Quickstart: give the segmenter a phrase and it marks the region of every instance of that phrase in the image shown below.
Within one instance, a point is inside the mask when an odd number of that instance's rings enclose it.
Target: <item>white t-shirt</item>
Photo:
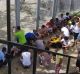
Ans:
[[[24,67],[25,66],[30,66],[31,64],[31,53],[29,52],[22,52],[21,57],[22,55],[22,59],[20,59]]]
[[[79,28],[77,24],[75,25],[74,25],[73,29],[74,27],[73,32],[78,33],[79,33]]]
[[[63,32],[64,36],[69,37],[69,32],[68,28],[64,27],[62,27],[61,30]]]
[[[71,29],[73,33],[74,31],[74,26],[72,24],[70,27],[70,31]]]

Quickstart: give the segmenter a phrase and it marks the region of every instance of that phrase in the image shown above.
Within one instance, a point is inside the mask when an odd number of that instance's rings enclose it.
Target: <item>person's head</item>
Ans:
[[[54,23],[54,19],[53,18],[49,20],[51,21],[49,22]]]
[[[20,26],[17,26],[16,28],[16,32],[17,31],[21,30]]]
[[[42,24],[41,28],[45,28],[47,26],[43,25]]]
[[[67,42],[68,38],[69,37],[64,37],[64,41],[65,39]]]
[[[63,17],[63,13],[62,12],[60,16],[61,16],[62,19]]]
[[[7,52],[6,51],[6,47],[3,47],[2,50],[3,53]]]
[[[66,15],[69,16],[69,12],[66,12]]]
[[[72,21],[72,25],[75,25],[75,21]]]
[[[38,31],[34,29],[33,31],[34,33]]]
[[[57,18],[55,18],[55,21],[59,21],[59,19]]]
[[[79,22],[79,17],[76,17],[76,22]]]

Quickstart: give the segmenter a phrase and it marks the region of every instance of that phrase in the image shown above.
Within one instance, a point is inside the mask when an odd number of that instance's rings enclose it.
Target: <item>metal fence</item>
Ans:
[[[76,58],[71,56],[70,56],[57,53],[51,52],[51,51],[36,49],[38,48],[26,45],[22,45],[17,43],[11,42],[11,32],[10,34],[11,30],[11,25],[10,20],[11,22],[10,13],[10,0],[6,0],[7,8],[7,40],[4,40],[0,39],[0,43],[7,44],[8,48],[8,74],[11,74],[11,55],[10,57],[11,53],[11,46],[13,45],[22,47],[29,48],[33,49],[33,55],[34,53],[33,60],[33,70],[32,74],[36,74],[36,66],[37,58],[37,54],[39,51],[43,52],[47,52],[53,54],[60,55],[66,57],[68,57],[67,67],[66,70],[66,74],[70,73],[69,72],[69,70],[70,62],[71,58]]]
[[[52,54],[60,55],[68,58],[67,66],[66,70],[66,74],[70,74],[69,73],[70,62],[71,58],[76,58],[68,55],[66,55],[57,53],[45,50],[42,50],[32,46],[27,45],[23,45],[9,41],[3,40],[0,39],[0,43],[6,44],[10,47],[8,47],[8,52],[9,50],[10,51],[11,48],[10,48],[13,44],[15,46],[24,47],[29,49],[33,49],[33,70],[32,74],[36,74],[36,70],[37,60],[37,53],[40,52],[46,52]],[[8,53],[8,74],[11,74],[11,56],[10,52],[9,52]]]

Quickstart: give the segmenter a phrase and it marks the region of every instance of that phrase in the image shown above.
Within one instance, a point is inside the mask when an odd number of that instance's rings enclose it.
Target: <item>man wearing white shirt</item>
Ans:
[[[76,40],[80,31],[80,27],[79,29],[78,24],[77,22],[75,26],[74,24],[74,31],[73,29],[74,35],[74,40]]]
[[[68,28],[65,26],[64,25],[61,29],[62,34],[63,32],[64,37],[69,37],[70,36]]]
[[[22,52],[20,60],[24,68],[29,68],[31,65],[31,53],[29,52]]]

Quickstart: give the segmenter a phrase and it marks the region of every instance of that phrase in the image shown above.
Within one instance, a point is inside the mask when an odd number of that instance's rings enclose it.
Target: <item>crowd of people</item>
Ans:
[[[80,19],[79,17],[75,17],[70,15],[68,11],[65,15],[63,14],[59,15],[61,16],[57,18],[53,18],[45,24],[41,26],[42,27],[36,30],[33,30],[32,34],[31,32],[29,32],[25,34],[24,32],[25,31],[21,29],[20,26],[17,26],[14,34],[15,37],[17,42],[23,45],[29,45],[34,46],[38,48],[38,50],[43,50],[54,51],[54,52],[62,54],[67,53],[67,51],[70,51],[71,49],[72,48],[78,44],[79,44],[80,38]],[[52,64],[52,60],[55,61],[55,74],[59,74],[60,68],[61,70],[63,60],[63,56],[59,55],[55,55],[54,53],[51,57],[51,54],[46,52],[39,52],[38,55],[39,60],[39,64],[44,66],[47,67],[48,67],[51,62]],[[29,48],[27,48],[16,46],[17,47],[13,46],[11,52],[13,54],[11,54],[13,57],[17,55],[16,54],[20,53],[21,55],[20,59],[21,63],[24,68],[29,68],[31,65],[31,59],[32,55],[31,54],[33,53],[29,52]],[[76,65],[79,69],[80,72],[80,61],[79,63],[80,59],[80,49],[78,49],[78,58],[76,62]],[[2,53],[0,53],[0,62],[1,64],[3,60],[3,65],[5,61],[4,62],[4,57]],[[3,53],[3,50],[2,51]]]

